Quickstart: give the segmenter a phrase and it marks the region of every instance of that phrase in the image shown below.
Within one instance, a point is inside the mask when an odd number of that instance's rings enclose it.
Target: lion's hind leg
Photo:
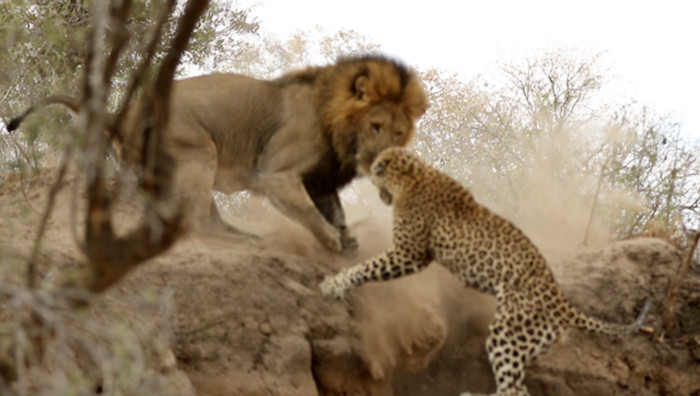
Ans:
[[[212,195],[217,169],[217,155],[216,148],[213,142],[204,140],[197,145],[188,145],[173,141],[170,146],[171,153],[177,160],[173,183],[173,198],[182,206],[186,216],[186,223],[192,233],[198,236],[218,236],[225,233],[230,233],[242,236],[253,236],[227,223],[222,219]]]

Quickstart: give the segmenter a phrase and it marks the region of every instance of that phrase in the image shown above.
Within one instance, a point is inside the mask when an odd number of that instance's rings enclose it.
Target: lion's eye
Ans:
[[[376,135],[379,135],[381,132],[381,125],[376,123],[372,123],[371,128],[372,128],[372,132]]]
[[[405,132],[401,130],[399,130],[395,132],[396,137],[402,138],[405,134]]]

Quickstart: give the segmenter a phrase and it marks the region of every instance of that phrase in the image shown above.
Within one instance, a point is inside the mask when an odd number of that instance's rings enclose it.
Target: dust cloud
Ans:
[[[582,148],[590,144],[594,131],[579,135],[564,133],[541,136],[536,141],[528,143],[519,142],[514,145],[527,148],[521,155],[524,162],[517,166],[507,166],[511,171],[492,171],[489,165],[480,164],[485,159],[475,158],[464,161],[463,168],[474,168],[469,179],[462,182],[474,195],[477,201],[515,224],[529,237],[548,259],[559,259],[582,247],[600,247],[615,239],[614,223],[621,213],[643,210],[644,202],[642,198],[630,192],[613,187],[600,177],[600,169],[593,165],[590,148]],[[610,142],[599,146],[607,151],[614,143],[611,136],[597,136],[597,140]],[[608,155],[605,151],[597,153],[600,157]],[[518,161],[503,159],[504,163]],[[484,155],[493,158],[494,153]],[[530,137],[520,137],[524,140]]]
[[[357,327],[357,351],[364,359],[374,380],[390,380],[397,370],[419,371],[427,367],[441,351],[442,346],[449,342],[452,354],[460,354],[459,362],[479,360],[474,356],[484,354],[483,345],[466,345],[470,337],[482,340],[493,314],[494,304],[492,297],[463,288],[451,274],[438,265],[432,265],[420,274],[392,281],[371,283],[349,292]],[[582,172],[579,160],[565,143],[557,139],[544,140],[536,146],[536,152],[531,155],[532,166],[498,181],[486,174],[476,175],[464,184],[472,191],[479,202],[512,221],[524,231],[551,261],[558,261],[582,246],[600,246],[613,238],[608,214],[622,209],[633,210],[640,208],[640,201],[624,191],[617,191],[601,183],[598,177]],[[359,263],[384,251],[391,246],[391,208],[384,206],[379,199],[377,191],[367,179],[361,179],[344,191],[342,197],[350,230],[360,243],[360,250],[352,257],[331,254],[321,247],[306,229],[276,211],[266,200],[247,196],[223,211],[234,215],[229,221],[243,229],[261,236],[258,246],[262,249],[301,256],[325,263],[334,271]],[[473,368],[487,391],[492,381],[489,367]],[[502,191],[501,196],[485,192],[494,190]],[[473,165],[465,160],[464,167]],[[488,201],[480,197],[495,197]]]
[[[352,305],[357,327],[356,351],[365,361],[373,378],[377,380],[390,380],[395,370],[400,368],[415,372],[423,369],[433,360],[448,337],[450,331],[463,333],[463,313],[459,314],[459,320],[454,319],[455,306],[463,306],[466,301],[464,293],[468,293],[447,270],[437,265],[431,265],[428,269],[417,275],[386,282],[367,284],[348,293],[348,303]],[[249,251],[256,249],[297,255],[325,263],[333,272],[361,262],[387,250],[392,245],[391,208],[381,203],[376,189],[367,179],[361,179],[343,192],[342,197],[346,210],[347,222],[352,234],[358,238],[360,248],[353,256],[345,256],[329,253],[300,225],[284,216],[272,207],[266,200],[250,196],[236,198],[232,205],[219,197],[225,219],[241,229],[260,235],[261,239],[245,249]],[[469,307],[469,318],[479,318],[483,328],[489,320],[493,307],[491,303]]]

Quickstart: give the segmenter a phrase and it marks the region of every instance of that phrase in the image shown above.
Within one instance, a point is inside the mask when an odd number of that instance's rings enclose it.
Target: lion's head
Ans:
[[[363,173],[369,173],[369,167],[377,154],[388,147],[405,146],[413,136],[417,119],[424,114],[428,106],[425,92],[421,83],[414,72],[399,62],[380,56],[371,55],[359,57],[341,58],[322,78],[323,88],[320,105],[320,120],[325,131],[330,134],[334,150],[343,166],[357,168]]]

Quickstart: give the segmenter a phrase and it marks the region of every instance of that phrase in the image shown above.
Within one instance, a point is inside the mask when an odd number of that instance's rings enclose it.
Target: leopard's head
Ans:
[[[425,168],[425,165],[421,159],[414,154],[402,148],[394,147],[382,151],[374,160],[370,168],[370,176],[372,181],[379,190],[380,198],[385,204],[389,205],[408,187],[420,179],[421,175]]]

